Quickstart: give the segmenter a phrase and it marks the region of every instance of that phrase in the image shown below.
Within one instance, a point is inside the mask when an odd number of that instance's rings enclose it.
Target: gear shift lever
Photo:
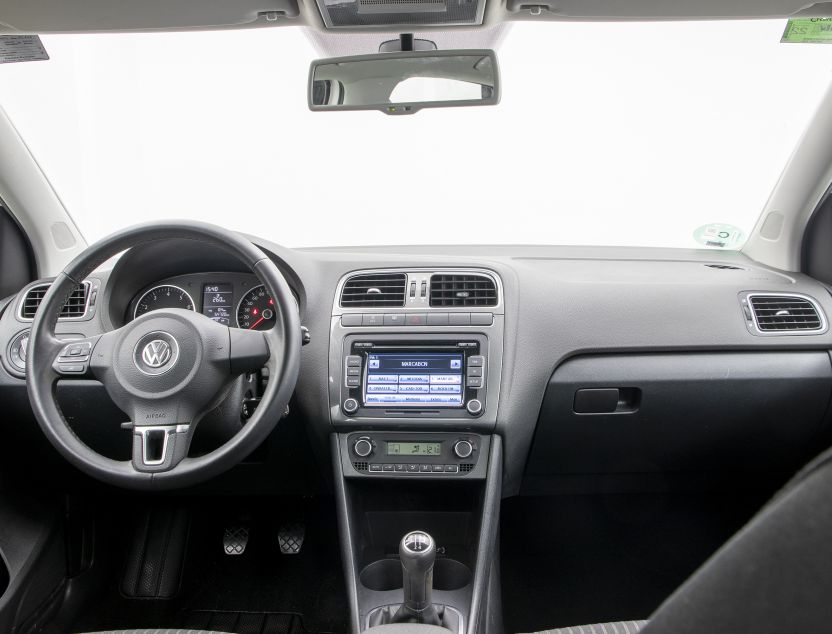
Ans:
[[[394,622],[413,622],[440,625],[440,619],[432,600],[433,578],[433,570],[436,554],[435,542],[430,535],[422,531],[414,531],[405,535],[400,543],[399,552],[402,565],[403,577],[404,602],[394,618]]]

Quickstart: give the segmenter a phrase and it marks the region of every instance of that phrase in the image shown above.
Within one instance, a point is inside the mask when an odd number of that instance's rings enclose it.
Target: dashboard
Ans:
[[[832,401],[832,334],[827,327],[832,298],[823,284],[805,276],[764,267],[738,253],[590,247],[377,247],[291,250],[254,237],[288,280],[310,342],[302,349],[300,374],[292,404],[293,443],[307,437],[323,474],[331,469],[330,439],[337,434],[350,449],[342,457],[345,473],[363,461],[352,447],[369,437],[383,468],[431,470],[435,478],[469,477],[437,466],[481,469],[478,461],[444,455],[464,439],[474,447],[474,459],[493,433],[501,436],[505,452],[504,493],[512,496],[532,482],[543,492],[554,482],[572,492],[580,486],[609,487],[605,474],[660,472],[664,487],[673,468],[689,472],[735,468],[746,449],[749,472],[817,445],[828,428],[828,403]],[[174,307],[191,310],[230,327],[260,330],[272,327],[274,305],[256,277],[226,253],[186,242],[163,240],[138,247],[88,276],[72,315],[58,321],[58,336],[69,340],[115,329],[153,310]],[[13,410],[12,425],[39,433],[28,406],[24,376],[27,301],[50,280],[37,280],[11,299],[0,317],[0,399]],[[780,319],[778,301],[806,301],[799,310],[817,313],[819,327],[790,332],[766,331],[762,319]],[[68,397],[77,405],[73,421],[105,410],[99,386],[77,383]],[[393,305],[384,303],[391,279],[405,290]],[[494,302],[480,297],[482,277],[493,281]],[[801,424],[781,425],[799,402]],[[98,438],[112,421],[92,422],[89,433]],[[469,277],[470,288],[454,289],[453,276]],[[398,466],[396,451],[421,458]],[[443,457],[425,456],[441,441]],[[388,477],[383,470],[354,477]],[[239,429],[238,405],[230,428]],[[245,386],[239,398],[253,396]]]

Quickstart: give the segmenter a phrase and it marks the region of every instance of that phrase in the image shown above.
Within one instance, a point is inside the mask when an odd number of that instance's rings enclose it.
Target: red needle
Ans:
[[[261,316],[253,325],[248,328],[250,329],[252,329],[256,328],[259,324],[265,320],[265,318]]]

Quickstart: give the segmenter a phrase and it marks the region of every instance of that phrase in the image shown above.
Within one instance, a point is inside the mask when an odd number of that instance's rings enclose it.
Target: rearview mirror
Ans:
[[[445,51],[412,51],[323,59],[312,62],[309,78],[309,106],[311,110],[380,110],[388,114],[412,114],[423,108],[495,105],[499,103],[499,74],[495,52],[490,50],[449,50]]]

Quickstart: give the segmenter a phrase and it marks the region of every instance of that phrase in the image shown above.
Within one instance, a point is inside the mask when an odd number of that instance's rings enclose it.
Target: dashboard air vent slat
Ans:
[[[795,296],[759,295],[749,297],[749,302],[753,310],[757,326],[760,331],[768,332],[789,331],[803,331],[820,330],[824,326],[821,317],[815,305],[807,299]]]
[[[351,277],[346,281],[342,290],[340,303],[342,307],[401,307],[405,305],[406,277],[405,273],[379,273],[377,274],[362,274]]]
[[[64,319],[69,318],[79,318],[85,315],[87,304],[87,294],[88,288],[86,284],[82,284],[75,290],[74,290],[65,304],[61,312],[60,318]],[[25,319],[33,319],[49,288],[49,285],[41,285],[30,288],[27,292],[21,305],[20,316]]]
[[[496,306],[498,301],[496,284],[492,278],[485,275],[471,274],[436,274],[431,276],[430,287],[430,307],[449,307]]]

